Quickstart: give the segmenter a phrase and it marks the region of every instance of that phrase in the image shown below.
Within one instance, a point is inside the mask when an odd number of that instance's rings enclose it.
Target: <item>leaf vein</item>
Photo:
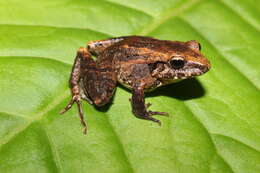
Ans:
[[[196,113],[193,112],[187,104],[188,103],[182,102],[186,108],[192,115],[196,121],[197,121],[204,130],[206,133],[214,149],[216,154],[220,156],[227,165],[230,169],[231,170],[235,173],[235,172],[232,168],[230,164],[225,160],[226,159],[222,157],[224,156],[221,156],[217,149],[217,147],[216,147],[211,135],[211,134],[208,129],[199,119],[198,117],[197,119]]]
[[[113,6],[113,4],[117,6],[120,6],[124,8],[129,8],[127,9],[133,10],[148,16],[150,17],[154,17],[152,16],[146,12],[139,9],[133,8],[124,4],[118,3],[119,2],[115,2],[108,0],[99,0],[104,2],[107,3],[112,4]]]
[[[169,19],[173,17],[177,16],[184,11],[185,11],[191,8],[203,0],[191,0],[187,2],[189,3],[185,3],[178,8],[176,10],[175,7],[168,9],[168,10],[157,17],[147,26],[142,29],[141,30],[137,35],[146,35],[148,34],[154,30],[158,27],[163,23]]]
[[[66,89],[66,92],[65,92],[59,96],[58,96],[49,104],[33,118],[29,120],[26,124],[20,127],[13,130],[13,133],[3,138],[0,143],[0,148],[7,144],[13,139],[17,136],[22,132],[26,130],[30,125],[38,120],[40,120],[43,116],[49,112],[54,108],[61,103],[61,101],[68,97],[68,93]]]
[[[6,23],[0,23],[0,26],[12,26],[27,27],[39,27],[50,28],[65,29],[72,30],[85,31],[87,30],[91,32],[107,36],[108,37],[112,37],[113,35],[99,31],[95,29],[96,30],[89,28],[72,27],[61,26],[55,25],[57,26],[51,25],[46,25],[30,24],[22,24]]]
[[[45,128],[43,126],[43,129],[45,133],[47,140],[48,140],[52,155],[54,157],[53,160],[57,169],[60,171],[58,172],[64,172],[64,171],[63,167],[61,163],[61,159],[59,155],[56,147],[51,137]]]
[[[114,134],[115,139],[118,144],[118,145],[122,151],[123,155],[125,158],[125,160],[131,172],[135,172],[134,171],[133,167],[128,157],[127,156],[124,146],[119,136],[114,129],[114,126],[113,128],[111,121],[110,123],[109,115],[106,113],[104,113],[107,121],[112,133]]]
[[[259,28],[258,28],[248,20],[246,20],[246,18],[235,10],[230,6],[222,0],[221,1],[217,1],[222,4],[222,6],[226,7],[227,9],[231,11],[238,16],[239,16],[239,18],[243,19],[244,23],[245,22],[258,31],[259,31]]]
[[[227,135],[216,133],[210,133],[213,135],[222,136],[233,140],[246,146],[249,148],[250,148],[255,151],[259,153],[260,153],[260,151],[256,148],[252,146],[237,139]]]

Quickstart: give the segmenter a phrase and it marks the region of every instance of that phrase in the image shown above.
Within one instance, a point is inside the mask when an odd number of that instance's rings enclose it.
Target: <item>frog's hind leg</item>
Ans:
[[[83,68],[88,70],[87,71],[84,75],[83,80],[85,92],[91,99],[95,105],[99,107],[104,105],[108,103],[113,95],[116,87],[117,80],[116,73],[112,65],[111,61],[103,64],[97,64],[97,65],[90,68],[91,67],[87,67]]]
[[[83,124],[84,130],[84,135],[87,131],[87,125],[84,119],[83,111],[81,101],[81,99],[87,100],[90,104],[94,104],[97,106],[102,106],[109,102],[111,97],[113,96],[113,93],[116,86],[116,73],[112,65],[112,61],[107,61],[102,64],[97,65],[95,61],[91,57],[91,55],[87,48],[80,48],[77,53],[74,64],[73,66],[69,83],[71,89],[72,97],[67,106],[59,113],[62,114],[69,110],[75,102],[77,105],[79,114],[81,121],[82,126]]]
[[[86,123],[84,119],[83,111],[81,102],[82,96],[82,86],[80,85],[82,69],[82,64],[87,64],[91,65],[91,64],[95,65],[95,63],[93,59],[92,60],[91,55],[87,49],[82,47],[78,50],[72,70],[70,78],[69,83],[71,89],[72,97],[71,99],[65,108],[61,111],[60,110],[60,114],[62,114],[69,110],[75,102],[77,105],[79,114],[83,128],[83,133],[86,134],[87,132],[87,127]]]

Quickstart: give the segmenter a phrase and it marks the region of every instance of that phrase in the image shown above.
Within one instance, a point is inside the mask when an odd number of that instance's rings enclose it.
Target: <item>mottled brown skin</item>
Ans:
[[[72,105],[76,102],[85,134],[87,129],[83,116],[83,112],[81,104],[81,98],[97,106],[102,106],[108,103],[113,95],[117,82],[132,90],[132,98],[130,99],[132,106],[132,110],[135,116],[139,118],[153,121],[160,124],[160,121],[152,117],[154,115],[165,115],[168,113],[162,112],[147,111],[150,104],[145,104],[145,93],[158,87],[185,79],[200,75],[206,72],[210,69],[210,62],[200,53],[200,44],[196,41],[192,40],[187,42],[160,40],[149,37],[137,36],[128,36],[124,37],[112,38],[104,40],[89,42],[87,48],[80,48],[77,53],[69,82],[71,90],[72,96],[71,100],[61,113],[63,113],[70,109]],[[93,54],[97,57],[96,62],[92,57]]]

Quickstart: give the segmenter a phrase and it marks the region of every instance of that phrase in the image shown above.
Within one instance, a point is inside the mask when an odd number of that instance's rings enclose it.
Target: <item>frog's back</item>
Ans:
[[[151,37],[137,36],[128,36],[126,37],[122,37],[122,40],[119,41],[106,48],[100,57],[116,63],[137,61],[147,61],[145,62],[152,61],[150,62],[156,61],[160,61],[160,60],[164,61],[164,59],[174,52],[176,52],[176,54],[185,52],[190,50],[187,47],[184,42],[175,41],[161,40],[155,39]]]

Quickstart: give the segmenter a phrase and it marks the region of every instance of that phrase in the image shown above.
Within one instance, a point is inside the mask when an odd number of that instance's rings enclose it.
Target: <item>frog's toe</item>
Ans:
[[[143,119],[149,120],[155,122],[160,126],[161,126],[161,121],[150,116],[148,116]]]
[[[146,103],[148,104],[145,104],[146,109],[147,109],[153,104],[150,103]]]
[[[168,116],[170,115],[166,112],[150,111],[148,111],[149,116],[157,115]]]

